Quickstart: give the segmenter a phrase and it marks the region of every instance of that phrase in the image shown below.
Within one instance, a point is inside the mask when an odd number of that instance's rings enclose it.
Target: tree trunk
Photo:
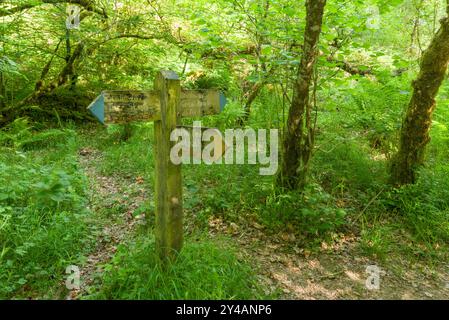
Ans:
[[[416,171],[424,162],[425,149],[430,140],[430,131],[432,120],[432,115],[436,105],[435,98],[441,85],[446,73],[449,61],[449,17],[447,17],[441,20],[441,27],[431,42],[430,46],[423,54],[421,65],[421,69],[417,79],[413,83],[414,92],[408,107],[404,121],[402,126],[399,149],[398,153],[393,158],[390,170],[392,183],[398,186],[402,185],[415,183],[417,177]],[[447,11],[449,15],[449,3]]]
[[[56,79],[45,86],[42,79],[39,80],[35,87],[35,91],[33,93],[18,104],[18,107],[21,107],[39,100],[39,98],[48,94],[52,92],[56,89],[66,84],[71,79],[73,85],[76,80],[76,76],[74,72],[74,68],[81,58],[83,53],[84,48],[84,44],[80,41],[74,49],[73,52],[63,68],[58,75]],[[44,70],[42,75],[45,75]]]
[[[306,178],[310,159],[312,154],[314,142],[314,125],[311,115],[310,90],[313,80],[313,74],[318,52],[318,44],[321,31],[326,0],[306,0],[307,19],[304,37],[303,53],[298,71],[297,79],[294,88],[294,94],[289,114],[283,145],[283,156],[278,179],[278,185],[287,189],[303,188],[306,182]]]
[[[266,84],[268,80],[269,79],[265,78],[261,80],[260,80],[251,87],[245,95],[244,110],[243,116],[238,119],[238,125],[243,126],[246,124],[250,117],[251,113],[251,108],[253,103],[259,95],[263,88]]]
[[[5,80],[3,72],[0,71],[0,112],[6,105],[6,89]]]

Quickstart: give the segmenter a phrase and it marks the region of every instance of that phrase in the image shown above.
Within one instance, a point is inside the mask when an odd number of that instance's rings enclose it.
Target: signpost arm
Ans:
[[[181,249],[183,241],[182,184],[181,165],[174,165],[170,160],[170,151],[175,142],[170,142],[170,135],[180,122],[181,117],[180,102],[181,90],[180,85],[180,81],[176,73],[169,71],[161,71],[156,78],[155,83],[155,89],[160,95],[161,120],[155,121],[154,129],[155,135],[155,167],[156,171],[155,176],[156,228],[156,243],[158,254],[162,260],[173,259]]]

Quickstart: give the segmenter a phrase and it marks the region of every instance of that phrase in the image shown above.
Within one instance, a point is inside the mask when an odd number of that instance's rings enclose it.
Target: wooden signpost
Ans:
[[[170,141],[170,135],[181,123],[181,117],[195,117],[218,114],[224,107],[226,103],[225,97],[217,90],[183,90],[180,86],[180,81],[176,73],[171,71],[160,71],[155,79],[154,90],[148,91],[104,91],[88,108],[95,117],[103,124],[122,124],[137,121],[154,121],[155,147],[155,168],[156,230],[156,242],[158,253],[163,260],[174,257],[181,249],[183,241],[183,221],[181,165],[174,165],[170,159],[170,151],[175,142]]]

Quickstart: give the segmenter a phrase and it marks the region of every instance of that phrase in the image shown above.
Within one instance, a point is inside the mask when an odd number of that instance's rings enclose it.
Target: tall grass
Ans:
[[[49,297],[59,294],[51,291],[63,280],[63,273],[66,267],[71,264],[88,249],[93,240],[89,233],[89,229],[84,219],[87,214],[85,194],[86,181],[76,162],[75,154],[76,148],[74,131],[54,130],[35,133],[25,121],[19,119],[5,131],[0,133],[1,148],[0,161],[0,298],[45,296]]]
[[[111,262],[105,266],[106,273],[103,278],[99,291],[90,295],[87,299],[148,299],[152,300],[207,299],[250,299],[263,298],[260,294],[254,271],[248,264],[237,257],[235,249],[217,241],[211,242],[203,239],[197,240],[190,238],[186,239],[186,244],[177,260],[166,267],[162,267],[155,253],[154,239],[147,236],[142,236],[127,244],[120,246],[117,253]]]

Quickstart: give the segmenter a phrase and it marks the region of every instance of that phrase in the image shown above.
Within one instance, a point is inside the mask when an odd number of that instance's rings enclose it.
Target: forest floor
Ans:
[[[110,215],[105,221],[102,232],[98,239],[96,249],[87,257],[87,263],[80,269],[82,280],[80,290],[73,290],[67,297],[68,300],[73,300],[89,292],[89,288],[101,277],[103,271],[102,266],[112,258],[117,250],[117,246],[131,236],[137,224],[143,222],[143,216],[134,217],[133,213],[147,198],[146,191],[142,186],[140,180],[134,181],[130,181],[125,177],[116,176],[116,177],[101,175],[96,168],[95,164],[103,161],[101,152],[97,150],[89,148],[84,148],[79,151],[79,160],[80,164],[88,178],[90,187],[90,196],[91,210],[111,210],[114,204],[120,203],[120,211],[118,215]]]
[[[280,298],[285,299],[401,299],[449,299],[449,282],[445,270],[429,266],[425,263],[415,264],[399,256],[393,256],[381,264],[363,255],[358,247],[358,238],[352,235],[344,235],[337,244],[329,245],[323,244],[321,250],[313,253],[299,247],[292,241],[285,241],[285,234],[274,238],[257,229],[248,229],[240,231],[234,235],[239,247],[243,249],[242,255],[249,261],[253,262],[262,271],[259,275],[259,280],[267,294],[273,292],[277,289],[281,289]],[[379,290],[368,290],[365,284],[369,274],[366,271],[366,266],[375,265],[381,269]]]
[[[429,266],[427,261],[417,263],[399,254],[389,255],[387,259],[380,263],[365,256],[358,247],[359,238],[353,234],[342,234],[330,244],[322,242],[320,250],[312,252],[302,247],[291,233],[269,234],[264,227],[255,222],[239,225],[232,222],[227,222],[218,217],[210,217],[208,223],[210,239],[224,238],[239,248],[240,259],[252,264],[254,270],[258,270],[257,279],[264,293],[268,295],[275,293],[280,299],[449,299],[449,279],[444,266],[439,265]],[[81,298],[96,286],[101,286],[102,265],[112,258],[119,244],[125,242],[135,230],[136,225],[145,223],[144,216],[133,213],[151,196],[146,191],[140,177],[124,176],[120,174],[109,176],[102,175],[96,168],[103,159],[102,152],[93,148],[82,148],[79,153],[79,161],[90,181],[91,210],[109,210],[112,203],[120,203],[119,214],[105,221],[102,234],[98,240],[96,250],[91,253],[81,271],[83,282],[81,290],[71,292],[66,299],[76,299]],[[377,265],[381,270],[379,290],[368,290],[365,284],[368,274],[365,268],[370,265]],[[189,228],[189,222],[191,213],[186,212],[186,228]]]

